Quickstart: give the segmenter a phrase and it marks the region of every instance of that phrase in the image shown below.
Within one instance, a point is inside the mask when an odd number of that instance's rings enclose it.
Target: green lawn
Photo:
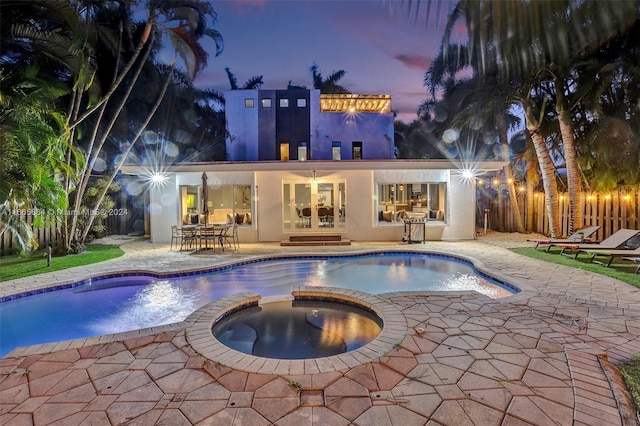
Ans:
[[[640,401],[640,360],[636,357],[635,359],[626,363],[622,364],[618,366],[619,370],[621,371],[626,383],[629,390],[638,408]]]
[[[100,262],[122,256],[125,253],[116,245],[90,244],[86,246],[87,251],[81,254],[56,257],[52,257],[51,266],[47,268],[47,262],[44,250],[40,250],[32,253],[26,256],[20,256],[16,255],[10,256],[0,257],[0,282],[48,272],[56,271],[78,266],[86,265]]]
[[[550,262],[583,269],[618,279],[634,286],[640,288],[640,274],[636,274],[635,271],[638,265],[635,263],[616,259],[610,268],[594,263],[588,263],[589,256],[581,255],[575,260],[569,257],[559,255],[557,250],[549,253],[542,250],[537,250],[532,247],[530,248],[512,248],[511,251],[530,257]]]

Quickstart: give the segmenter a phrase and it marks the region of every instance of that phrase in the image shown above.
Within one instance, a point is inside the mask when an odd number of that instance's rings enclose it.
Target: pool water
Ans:
[[[382,321],[378,316],[361,308],[341,303],[321,301],[286,301],[266,303],[259,306],[249,307],[233,313],[219,320],[212,328],[213,335],[222,343],[236,350],[251,355],[270,358],[285,359],[306,359],[330,356],[354,350],[374,340],[381,333]]]
[[[17,347],[122,332],[182,321],[194,311],[212,301],[239,292],[252,291],[263,296],[289,295],[294,287],[305,285],[341,287],[375,294],[400,291],[451,291],[474,290],[493,298],[506,297],[517,291],[486,278],[479,276],[468,262],[440,256],[406,253],[386,253],[370,255],[305,259],[296,258],[262,261],[209,273],[163,279],[146,276],[135,276],[99,279],[70,288],[33,295],[0,303],[0,357]]]

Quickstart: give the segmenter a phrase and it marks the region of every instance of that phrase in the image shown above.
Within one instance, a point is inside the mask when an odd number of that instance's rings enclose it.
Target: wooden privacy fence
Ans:
[[[596,193],[585,193],[582,207],[584,214],[584,224],[579,227],[598,225],[602,226],[597,235],[598,241],[606,238],[620,229],[640,229],[640,190],[636,191],[614,192],[604,194]],[[483,191],[478,194],[478,206],[480,210],[478,226],[482,227],[484,209],[488,207],[488,223],[490,229],[505,232],[518,232],[516,217],[509,198],[506,191],[489,193]],[[544,193],[536,192],[533,196],[533,228],[526,231],[549,235],[549,230]],[[562,235],[567,236],[569,225],[569,201],[568,194],[560,193],[560,219]],[[525,193],[519,193],[518,201],[525,226],[528,206]]]
[[[38,242],[40,250],[50,245],[55,248],[57,242],[56,235],[56,229],[55,225],[50,227],[42,228],[33,228],[34,236]],[[0,239],[0,256],[5,256],[17,253],[19,251],[19,247],[12,233],[8,232],[4,232]],[[28,223],[33,224],[33,215],[29,214],[23,214],[19,216]]]

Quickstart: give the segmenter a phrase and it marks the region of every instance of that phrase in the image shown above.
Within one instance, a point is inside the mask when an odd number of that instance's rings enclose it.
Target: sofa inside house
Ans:
[[[213,213],[209,215],[208,222],[211,223],[223,223],[232,224],[234,223],[239,225],[246,224],[251,224],[252,217],[251,216],[251,211],[248,209],[236,209],[234,214],[233,209],[214,209]]]
[[[206,222],[210,224],[217,223],[222,223],[244,225],[250,225],[252,222],[252,217],[250,209],[236,209],[235,214],[232,209],[216,209],[207,217]],[[193,214],[186,214],[184,221],[185,224],[205,224],[205,218],[203,214],[198,215],[197,213]]]

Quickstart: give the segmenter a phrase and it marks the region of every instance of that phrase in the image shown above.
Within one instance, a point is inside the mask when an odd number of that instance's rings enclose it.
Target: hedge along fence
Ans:
[[[619,191],[608,193],[585,193],[582,207],[584,214],[584,221],[581,227],[600,225],[601,227],[596,236],[597,240],[602,240],[622,228],[633,229],[640,229],[640,190],[634,191]],[[483,191],[479,192],[478,199],[480,209],[489,208],[489,229],[506,232],[518,232],[516,217],[506,190],[490,193]],[[550,235],[545,204],[545,194],[538,192],[534,194],[533,211],[533,228],[527,231]],[[564,236],[568,235],[569,223],[569,199],[567,193],[560,193],[560,214],[561,232]],[[518,202],[526,227],[527,202],[525,193],[518,193]]]

